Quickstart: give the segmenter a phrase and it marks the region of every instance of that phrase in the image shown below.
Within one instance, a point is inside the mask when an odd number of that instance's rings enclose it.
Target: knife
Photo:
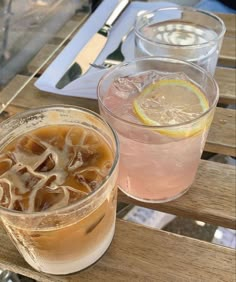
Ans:
[[[106,21],[102,28],[95,34],[91,38],[82,49],[77,56],[69,68],[60,79],[55,86],[59,89],[62,89],[68,84],[82,75],[86,73],[91,66],[90,63],[93,63],[101,52],[106,44],[108,40],[111,29],[115,22],[129,4],[131,0],[121,0],[114,9],[113,11]]]

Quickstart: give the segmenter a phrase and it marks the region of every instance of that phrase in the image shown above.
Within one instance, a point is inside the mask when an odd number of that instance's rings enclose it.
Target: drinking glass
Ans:
[[[162,8],[151,11],[148,11],[137,16],[135,24],[135,52],[137,57],[145,56],[149,55],[150,56],[171,57],[191,62],[199,65],[211,73],[214,74],[224,34],[226,29],[224,23],[220,18],[213,14],[208,12],[188,7],[171,7],[169,8]]]
[[[212,76],[202,68],[194,64],[171,58],[147,57],[137,59],[131,62],[127,62],[110,69],[101,79],[98,86],[98,102],[101,115],[107,120],[116,131],[118,135],[120,143],[120,170],[118,178],[118,186],[124,193],[133,198],[141,201],[157,203],[169,201],[179,197],[186,192],[194,181],[197,170],[208,132],[219,96],[218,86]],[[197,117],[185,122],[162,126],[148,125],[137,120],[133,105],[134,98],[141,94],[138,90],[141,85],[147,83],[147,79],[143,76],[150,72],[157,73],[166,76],[171,76],[173,80],[185,76],[202,90],[203,95],[207,100],[209,104],[209,108]]]
[[[109,146],[113,155],[113,162],[109,173],[100,186],[96,188],[85,197],[64,207],[53,210],[48,210],[36,212],[22,212],[0,207],[0,217],[7,232],[18,250],[27,262],[35,269],[42,272],[53,274],[65,274],[75,272],[85,268],[89,266],[95,262],[102,256],[109,246],[112,240],[115,228],[117,189],[116,183],[118,174],[119,148],[116,135],[110,126],[97,114],[82,108],[63,105],[64,106],[54,106],[37,109],[33,109],[14,116],[1,124],[0,135],[0,150],[17,137],[34,129],[44,127],[48,125],[70,125],[85,126],[103,136],[104,140]]]

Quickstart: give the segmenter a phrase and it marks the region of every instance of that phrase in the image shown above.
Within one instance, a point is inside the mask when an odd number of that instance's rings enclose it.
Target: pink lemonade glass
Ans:
[[[98,98],[100,113],[111,125],[117,132],[120,143],[120,170],[118,180],[119,188],[127,195],[137,200],[156,203],[169,201],[177,198],[185,193],[193,183],[204,147],[219,95],[218,87],[215,81],[207,71],[197,65],[176,59],[153,57],[147,57],[124,63],[110,69],[101,79],[98,86]],[[155,103],[159,103],[158,107],[166,117],[173,114],[172,104],[178,99],[180,105],[185,105],[188,98],[183,98],[183,94],[189,87],[195,89],[196,94],[199,104],[204,105],[201,113],[194,113],[188,112],[192,118],[186,121],[177,123],[169,122],[164,120],[164,125],[157,125],[151,123],[152,119],[158,118],[158,111],[155,113]],[[165,86],[162,90],[161,102],[150,97],[151,87],[159,87],[164,81]],[[144,101],[145,111],[141,106],[140,100]],[[187,85],[186,89],[182,87],[180,83]]]

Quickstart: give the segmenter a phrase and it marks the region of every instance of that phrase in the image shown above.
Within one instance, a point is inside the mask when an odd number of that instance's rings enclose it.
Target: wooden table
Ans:
[[[41,281],[154,281],[235,281],[236,277],[235,263],[235,250],[190,238],[159,230],[148,228],[122,220],[118,219],[115,236],[111,246],[105,255],[93,266],[77,274],[65,276],[55,276],[42,274],[35,271],[29,266],[19,254],[0,226],[0,268],[7,269]],[[176,200],[169,203],[159,204],[150,204],[137,202],[120,193],[119,201],[187,217],[216,225],[236,229],[235,167],[206,160],[202,160],[194,184],[187,194]],[[86,19],[87,15],[81,14],[73,17],[55,36],[50,42],[43,47],[23,72],[17,75],[0,93],[0,99],[8,99],[12,96],[18,95],[0,116],[0,120],[32,107],[54,104],[70,104],[82,106],[98,112],[97,101],[93,100],[71,97],[65,97],[40,91],[34,87],[34,83],[47,66],[68,42],[82,22]],[[219,67],[217,67],[216,76],[220,89],[220,104],[217,108],[207,141],[205,151],[213,153],[218,153],[230,156],[236,156],[235,143],[235,110],[229,109],[221,105],[235,104],[235,73],[236,55],[235,41],[236,19],[235,15],[224,15],[219,15],[226,22],[227,30],[219,60]]]

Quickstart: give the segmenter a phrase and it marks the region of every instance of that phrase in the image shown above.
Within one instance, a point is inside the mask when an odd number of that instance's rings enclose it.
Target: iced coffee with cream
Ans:
[[[0,147],[0,215],[4,226],[18,250],[32,267],[40,271],[53,274],[66,274],[81,270],[96,262],[104,253],[110,244],[113,237],[115,226],[117,189],[116,184],[118,169],[118,148],[116,136],[110,127],[97,115],[84,109],[67,107],[50,107],[39,110],[33,110],[12,118],[2,124]],[[9,130],[12,125],[14,129]],[[16,125],[21,120],[21,124]]]

